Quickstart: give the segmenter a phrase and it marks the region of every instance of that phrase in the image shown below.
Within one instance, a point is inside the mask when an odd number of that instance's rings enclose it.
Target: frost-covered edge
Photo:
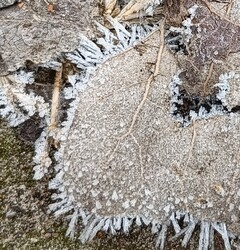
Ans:
[[[224,107],[228,108],[230,106],[226,97],[228,92],[230,88],[229,82],[233,79],[240,79],[240,74],[233,71],[229,71],[231,72],[226,72],[220,75],[219,78],[218,83],[215,84],[214,87],[217,88],[216,99],[222,103],[221,105],[217,105],[215,104],[211,106],[211,110],[207,111],[202,105],[197,113],[193,110],[190,110],[189,115],[190,120],[187,119],[179,114],[173,114],[178,110],[177,105],[177,104],[181,105],[183,104],[182,99],[180,95],[180,90],[179,90],[182,83],[181,79],[179,77],[180,72],[173,76],[172,80],[169,86],[171,99],[170,100],[170,112],[172,115],[174,119],[175,119],[186,126],[187,126],[192,123],[192,121],[203,119],[208,119],[215,116],[227,115],[225,114],[231,111],[225,111]]]

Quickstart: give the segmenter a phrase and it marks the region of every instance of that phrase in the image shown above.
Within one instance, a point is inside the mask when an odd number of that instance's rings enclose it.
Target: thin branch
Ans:
[[[227,11],[226,12],[226,16],[229,17],[230,15],[230,14],[233,4],[234,1],[232,0],[230,0],[228,4]]]
[[[164,47],[164,31],[165,19],[164,19],[160,27],[160,44],[157,59],[155,66],[154,71],[150,76],[147,81],[147,83],[145,87],[145,91],[143,95],[143,97],[134,114],[132,120],[131,124],[127,132],[121,136],[118,140],[117,144],[109,158],[108,163],[112,160],[113,156],[117,150],[119,146],[121,141],[125,139],[126,137],[132,133],[133,129],[134,126],[141,110],[143,107],[147,99],[151,85],[155,78],[159,73],[159,71],[162,55]]]
[[[236,24],[231,21],[227,15],[224,16],[219,14],[219,12],[218,14],[214,7],[212,7],[210,3],[206,0],[202,0],[205,5],[211,13],[217,16],[223,20],[225,20],[237,26],[240,26]],[[228,8],[229,10],[229,7]]]
[[[208,86],[209,82],[213,72],[214,63],[212,62],[211,62],[209,70],[208,75],[203,85],[204,87],[204,94],[206,94],[206,90]]]
[[[51,114],[50,121],[49,130],[53,130],[53,129],[57,128],[58,124],[57,118],[58,114],[59,104],[59,98],[60,90],[62,83],[62,73],[63,67],[61,66],[60,70],[56,72],[54,83],[54,85],[52,97]]]
[[[188,155],[188,158],[186,164],[185,163],[185,168],[187,167],[192,156],[192,153],[196,137],[196,129],[195,120],[193,120],[193,133],[190,147]]]

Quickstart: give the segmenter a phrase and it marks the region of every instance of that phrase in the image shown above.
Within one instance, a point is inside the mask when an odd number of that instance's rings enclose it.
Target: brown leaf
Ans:
[[[18,3],[18,8],[20,8],[20,9],[24,6],[24,2],[22,1]]]
[[[55,8],[54,4],[50,3],[48,6],[48,12],[52,12],[50,13],[55,12]]]

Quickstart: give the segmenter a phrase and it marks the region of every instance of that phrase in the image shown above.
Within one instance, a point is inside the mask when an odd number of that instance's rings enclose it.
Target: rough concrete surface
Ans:
[[[9,71],[14,71],[23,66],[27,60],[29,60],[34,63],[44,63],[48,62],[53,58],[57,58],[64,52],[68,52],[73,50],[79,45],[79,33],[90,35],[91,36],[94,29],[92,17],[97,2],[92,0],[88,1],[59,1],[55,6],[55,12],[48,12],[47,4],[43,1],[23,1],[23,6],[16,5],[0,10],[0,20],[1,24],[0,33],[0,74],[5,74]]]

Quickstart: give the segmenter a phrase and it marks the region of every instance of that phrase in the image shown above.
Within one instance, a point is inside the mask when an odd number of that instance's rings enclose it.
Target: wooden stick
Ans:
[[[208,75],[203,85],[204,87],[204,94],[206,94],[206,89],[210,80],[211,76],[212,76],[213,68],[214,65],[212,61],[209,69]]]
[[[230,14],[233,4],[233,0],[230,0],[230,1],[227,8],[226,15],[228,18],[230,15]]]
[[[105,9],[105,14],[110,15],[113,11],[117,3],[117,1],[115,0],[105,0],[105,4],[104,2],[105,6],[104,5]]]
[[[54,83],[52,98],[51,113],[50,121],[49,130],[53,130],[53,129],[57,128],[58,124],[57,118],[58,114],[59,104],[59,98],[60,90],[62,83],[62,69],[63,71],[62,65],[60,69],[60,70],[56,72]]]

